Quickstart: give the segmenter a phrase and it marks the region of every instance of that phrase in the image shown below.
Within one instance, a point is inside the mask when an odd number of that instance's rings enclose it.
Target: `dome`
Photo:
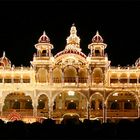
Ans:
[[[50,39],[49,38],[46,34],[44,30],[43,35],[42,34],[38,41],[40,43],[50,43]]]
[[[136,60],[135,65],[136,67],[140,67],[140,57]]]
[[[7,66],[10,66],[11,65],[11,61],[5,56],[5,52],[3,52],[3,55],[0,59],[0,66],[5,66],[3,67]]]
[[[67,39],[67,44],[78,44],[79,46],[80,42],[80,39],[77,35],[77,31],[75,25],[73,24],[70,30],[70,35]]]
[[[72,50],[68,49],[70,50],[65,50],[60,52],[55,55],[55,59],[56,58],[62,55],[67,54],[76,54],[82,56],[84,58],[86,58],[86,55],[83,53],[79,51],[75,50]]]
[[[92,42],[95,43],[103,43],[103,38],[100,36],[98,31],[97,31],[95,36],[92,38]]]

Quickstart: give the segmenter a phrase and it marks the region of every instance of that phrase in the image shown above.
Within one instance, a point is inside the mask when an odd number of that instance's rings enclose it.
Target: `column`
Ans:
[[[0,102],[0,116],[4,115],[3,114],[2,110],[3,108],[3,104],[4,103]]]
[[[105,103],[103,103],[103,123],[106,123],[107,121],[107,107]]]
[[[48,118],[52,118],[53,113],[52,115],[53,111],[53,102],[49,101],[48,105],[49,109],[48,114]]]
[[[87,119],[90,120],[90,103],[91,102],[87,101]]]
[[[79,75],[79,68],[77,68],[76,71],[77,71],[76,78],[76,85],[79,86],[79,79],[78,81]]]
[[[32,101],[33,111],[33,116],[36,117],[37,117],[37,111],[38,101],[35,97]]]
[[[49,81],[51,85],[53,82],[53,78],[52,67],[50,67],[49,70],[50,76],[50,80]]]
[[[61,78],[62,82],[62,85],[64,85],[64,69],[62,69],[62,78],[61,76],[62,80]]]

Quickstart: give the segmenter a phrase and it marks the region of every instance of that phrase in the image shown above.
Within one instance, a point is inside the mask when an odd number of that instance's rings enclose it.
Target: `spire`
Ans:
[[[96,36],[99,36],[99,31],[97,29],[96,34]]]
[[[40,37],[38,41],[40,43],[50,43],[50,40],[48,36],[47,36],[45,31],[43,31],[43,33]]]
[[[77,35],[77,31],[74,23],[73,22],[70,32],[71,35]]]
[[[92,39],[92,42],[95,43],[103,43],[103,39],[101,35],[100,35],[98,30],[97,29],[96,34]]]
[[[73,23],[70,30],[70,35],[67,39],[67,44],[78,44],[79,46],[80,42],[80,39],[77,35],[77,30],[74,23]]]
[[[2,56],[4,59],[5,55],[5,51],[3,51],[3,56]]]
[[[44,29],[43,34],[43,36],[46,36],[46,33]]]

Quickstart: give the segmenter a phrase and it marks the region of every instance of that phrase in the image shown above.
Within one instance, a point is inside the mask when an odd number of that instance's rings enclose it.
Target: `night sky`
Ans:
[[[90,51],[88,49],[88,44],[90,44],[92,39],[96,32],[98,30],[104,41],[108,45],[106,49],[108,56],[112,66],[116,66],[119,64],[122,66],[131,65],[135,63],[136,59],[140,57],[140,1],[132,0],[133,1],[121,0],[107,0],[70,0],[35,0],[21,0],[17,1],[11,0],[1,0],[0,3],[0,55],[2,56],[3,51],[5,51],[7,56],[15,66],[30,66],[30,61],[32,61],[33,55],[36,51],[34,45],[37,43],[38,39],[42,34],[44,30],[50,39],[51,43],[54,45],[54,49],[52,51],[53,55],[60,51],[64,50],[66,43],[66,39],[69,35],[70,28],[73,23],[76,25],[78,33],[81,39],[81,46],[82,50],[87,56]]]

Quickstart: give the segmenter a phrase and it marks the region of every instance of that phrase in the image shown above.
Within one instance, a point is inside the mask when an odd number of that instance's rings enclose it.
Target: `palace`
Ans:
[[[107,45],[97,30],[96,34],[93,37],[90,44],[87,46],[89,50],[89,55],[87,56],[83,53],[80,47],[80,39],[77,35],[77,31],[75,25],[72,25],[69,35],[66,40],[66,45],[64,49],[53,56],[52,52],[53,46],[45,32],[40,37],[37,44],[35,44],[36,52],[33,57],[30,67],[23,67],[25,66],[17,67],[11,65],[11,61],[7,58],[4,52],[2,57],[0,59],[0,117],[4,119],[10,120],[11,113],[15,112],[20,115],[22,120],[31,119],[35,119],[43,117],[52,118],[56,120],[60,120],[67,115],[71,116],[76,115],[81,119],[99,119],[105,122],[109,119],[115,120],[124,118],[133,119],[140,117],[140,58],[136,60],[136,63],[132,66],[121,67],[119,66],[115,67],[110,65],[110,62],[105,52]]]

